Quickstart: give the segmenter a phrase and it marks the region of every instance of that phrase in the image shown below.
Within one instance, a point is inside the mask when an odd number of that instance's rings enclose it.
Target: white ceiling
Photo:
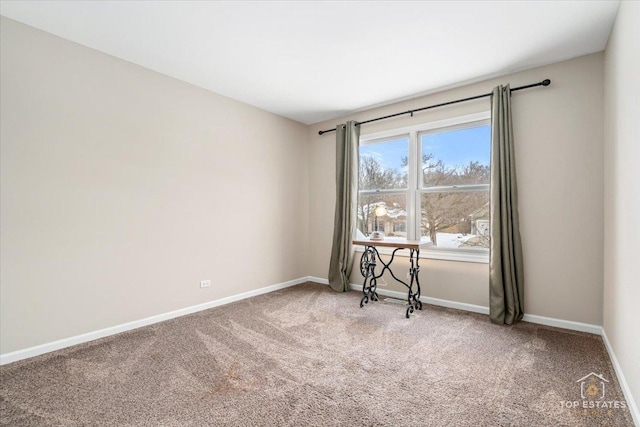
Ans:
[[[603,50],[610,33],[619,1],[520,1],[326,2],[82,1],[69,1],[2,1],[0,7],[2,15],[156,71],[306,124],[332,119],[354,111],[468,82],[529,68]]]

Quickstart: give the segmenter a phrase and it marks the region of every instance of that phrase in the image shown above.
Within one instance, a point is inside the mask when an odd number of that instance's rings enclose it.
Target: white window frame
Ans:
[[[409,142],[408,153],[408,159],[414,163],[408,170],[408,189],[370,190],[358,191],[361,195],[381,194],[405,194],[407,201],[407,222],[406,226],[408,239],[415,240],[419,239],[420,225],[420,216],[416,208],[420,206],[422,194],[433,192],[452,191],[466,192],[471,191],[489,191],[489,184],[462,185],[446,187],[424,187],[422,178],[418,172],[422,165],[422,158],[420,136],[426,134],[444,132],[484,125],[490,125],[491,111],[484,111],[479,113],[471,114],[443,120],[428,122],[416,125],[379,132],[360,135],[360,146],[393,139],[408,138]],[[420,254],[421,258],[456,261],[483,263],[489,263],[489,250],[476,248],[439,248],[434,246],[425,250],[423,249]],[[394,249],[378,247],[378,251],[382,254],[390,254]],[[359,245],[356,250],[361,253],[364,248]],[[408,256],[401,251],[396,255]]]

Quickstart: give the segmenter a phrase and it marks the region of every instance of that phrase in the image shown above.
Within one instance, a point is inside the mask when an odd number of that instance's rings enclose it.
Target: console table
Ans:
[[[364,246],[364,250],[360,262],[360,271],[364,278],[363,289],[363,296],[360,302],[361,309],[364,304],[368,304],[369,300],[378,302],[379,298],[376,291],[377,287],[377,281],[387,269],[392,277],[408,289],[407,301],[406,318],[409,318],[411,313],[415,310],[422,310],[422,302],[420,301],[419,264],[419,257],[420,249],[431,246],[430,242],[415,241],[409,240],[353,240],[354,245]],[[404,249],[409,249],[409,258],[410,266],[409,271],[410,283],[407,283],[396,276],[391,269],[391,265],[397,252]],[[395,248],[392,253],[389,262],[385,263],[380,256],[377,247],[388,247]],[[378,261],[384,266],[377,276],[375,270]]]

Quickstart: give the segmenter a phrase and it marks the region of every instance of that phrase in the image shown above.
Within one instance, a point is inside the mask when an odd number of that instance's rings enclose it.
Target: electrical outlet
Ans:
[[[204,280],[200,281],[200,288],[210,287],[211,285],[211,280]]]

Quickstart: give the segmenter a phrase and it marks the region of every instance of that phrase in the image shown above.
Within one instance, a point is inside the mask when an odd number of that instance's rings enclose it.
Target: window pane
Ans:
[[[402,189],[407,188],[408,154],[408,138],[401,138],[397,139],[360,145],[360,177],[359,186],[360,190],[391,189]]]
[[[370,233],[377,230],[384,232],[386,237],[397,237],[406,238],[406,222],[407,218],[406,211],[406,195],[402,194],[396,195],[364,195],[360,194],[358,204],[358,231],[368,237]],[[379,216],[375,213],[377,207],[385,207],[377,210]]]
[[[422,240],[431,242],[436,246],[443,248],[489,248],[490,235],[489,230],[489,191],[480,192],[439,192],[422,194],[421,201],[421,219],[420,224]]]
[[[423,182],[424,187],[473,184],[489,184],[490,176],[490,148],[491,128],[490,124],[476,127],[445,132],[424,134],[421,135]]]

